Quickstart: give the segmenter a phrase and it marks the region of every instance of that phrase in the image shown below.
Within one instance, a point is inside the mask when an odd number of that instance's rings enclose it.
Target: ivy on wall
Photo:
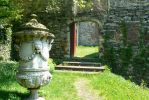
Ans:
[[[14,20],[19,20],[21,18],[21,14],[22,10],[20,7],[20,3],[16,1],[19,1],[17,0],[0,0],[0,60],[8,60],[10,59],[11,45],[11,37],[12,33],[11,28],[11,21]]]
[[[148,76],[149,70],[149,47],[148,43],[145,43],[145,39],[144,36],[146,33],[142,27],[141,23],[140,26],[139,38],[138,43],[133,44],[130,42],[128,42],[128,34],[129,34],[127,30],[128,30],[126,22],[122,20],[120,24],[121,35],[121,39],[120,42],[113,41],[113,38],[109,36],[109,33],[104,34],[104,40],[105,40],[103,44],[104,48],[103,62],[109,66],[113,72],[121,75],[128,79],[129,79],[139,84],[143,84],[147,86],[149,86],[149,80]]]
[[[22,15],[21,12],[24,10],[19,6],[21,6],[21,2],[20,2],[17,0],[0,0],[0,34],[1,38],[0,36],[0,41],[7,42],[5,41],[9,42],[8,41],[10,42],[11,38],[11,32],[12,34],[11,29],[11,21],[14,20],[20,20]]]

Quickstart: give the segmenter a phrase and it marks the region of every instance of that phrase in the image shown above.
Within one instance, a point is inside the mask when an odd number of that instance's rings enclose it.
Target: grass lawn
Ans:
[[[48,85],[44,87],[39,91],[39,95],[45,97],[46,99],[47,100],[83,100],[77,96],[77,94],[76,89],[74,85],[75,81],[79,79],[84,78],[89,80],[89,89],[94,90],[96,91],[98,95],[104,97],[105,99],[106,100],[149,100],[149,91],[147,88],[143,88],[138,86],[131,82],[126,80],[125,79],[110,72],[106,71],[105,72],[97,74],[84,74],[80,73],[60,72],[54,72],[52,81]],[[27,90],[19,85],[16,81],[15,78],[16,69],[18,65],[17,63],[13,62],[1,62],[0,65],[0,100],[21,100],[21,99],[26,97],[29,95]]]
[[[76,51],[75,57],[84,58],[98,58],[98,53],[99,49],[98,51],[98,46],[77,46]]]
[[[110,72],[104,72],[97,76],[97,75],[91,77],[91,87],[92,85],[93,89],[96,89],[99,94],[100,95],[106,98],[106,100],[149,100],[149,90],[148,88],[144,88],[137,85],[136,84],[124,79],[123,77],[116,75]]]

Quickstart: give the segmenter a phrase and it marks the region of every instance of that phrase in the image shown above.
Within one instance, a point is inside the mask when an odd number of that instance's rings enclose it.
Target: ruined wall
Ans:
[[[53,44],[52,43],[52,48],[50,52],[50,57],[55,58],[62,58],[70,56],[70,32],[68,20],[70,19],[66,19],[66,17],[65,16],[58,19],[56,18],[51,18],[51,14],[43,12],[39,13],[38,14],[38,15],[40,22],[49,28],[49,31],[55,35],[55,38]]]
[[[143,81],[148,87],[149,85],[148,70],[149,60],[148,62],[149,52],[149,4],[148,0],[139,0],[139,2],[136,0],[136,2],[125,2],[125,0],[118,0],[121,2],[117,2],[117,0],[110,0],[114,3],[119,3],[115,5],[114,4],[110,7],[107,18],[103,27],[104,27],[103,35],[104,39],[103,46],[103,53],[101,56],[104,63],[111,67],[112,72],[123,76],[128,79],[129,79],[138,84],[141,84],[143,79]]]
[[[108,14],[107,20],[105,21],[104,28],[104,32],[105,34],[109,34],[113,40],[118,41],[120,39],[121,35],[120,25],[122,22],[122,20],[126,23],[127,27],[128,37],[128,41],[133,42],[131,43],[136,43],[138,40],[139,35],[137,34],[140,32],[140,28],[141,28],[145,31],[145,35],[146,41],[147,43],[149,40],[149,4],[147,0],[145,0],[141,2],[137,3],[139,2],[131,3],[129,2],[125,3],[121,3],[125,0],[120,0],[121,2],[115,2],[111,7]],[[124,5],[125,4],[127,5]],[[113,6],[114,5],[116,6]]]
[[[98,44],[99,37],[98,26],[97,27],[96,23],[90,22],[80,22],[78,25],[78,34],[77,32],[78,36],[78,45],[91,46],[97,46]]]
[[[107,18],[105,22],[101,16],[102,15],[98,15],[97,20],[101,19],[102,23],[104,21],[104,26],[103,24],[104,29],[104,33],[107,34],[112,37],[113,40],[119,41],[121,35],[120,27],[121,19],[124,19],[127,24],[129,25],[127,25],[129,33],[129,39],[133,41],[134,43],[137,41],[138,35],[137,35],[139,31],[140,25],[140,18],[142,21],[143,26],[146,31],[146,35],[148,34],[149,20],[148,22],[149,16],[148,17],[149,10],[148,1],[146,0],[143,1],[147,3],[129,2],[123,2],[126,0],[109,0],[110,2],[109,9],[107,17],[103,17],[106,18]],[[52,49],[50,53],[51,57],[62,58],[71,56],[70,55],[70,30],[69,26],[72,21],[73,23],[74,17],[72,14],[72,8],[70,11],[70,2],[66,2],[65,0],[65,3],[69,3],[65,5],[65,6],[60,9],[62,13],[57,13],[57,11],[52,13],[48,12],[38,12],[37,14],[41,23],[47,26],[50,30],[50,32],[54,34],[56,38],[55,39]],[[82,16],[86,16],[85,17],[87,16],[83,13],[84,14],[75,16],[81,18]],[[105,1],[107,2],[103,2],[103,4],[108,4],[108,0]],[[148,37],[149,36],[145,36],[146,40],[149,40]],[[116,4],[112,4],[112,2],[116,2]],[[89,13],[88,16],[92,18],[92,16],[89,16]],[[66,5],[68,6],[66,7],[65,7]],[[106,8],[108,8],[107,5]],[[104,0],[100,0],[102,1]]]
[[[58,32],[53,32],[56,38],[55,38],[52,48],[50,55],[52,57],[56,58],[60,58],[69,57],[70,55],[70,30],[67,24],[65,24],[61,25],[63,24],[59,25],[58,30],[55,30]]]
[[[146,34],[145,39],[146,37],[146,43],[148,43],[149,37],[148,38],[149,28],[149,9],[149,5],[147,0],[144,0],[140,2],[136,1],[135,2],[122,0],[116,0],[118,1],[111,0],[110,3],[109,8],[110,8],[108,12],[107,17],[105,21],[103,26],[104,30],[103,33],[105,34],[109,34],[109,35],[113,41],[115,41],[119,42],[121,38],[121,34],[120,25],[123,19],[126,22],[129,35],[128,36],[128,41],[129,41],[134,44],[138,42],[138,34],[140,31],[140,23],[141,25],[142,23],[142,28],[144,29]],[[43,20],[41,21],[46,23],[45,24],[51,31],[56,36],[55,41],[53,44],[53,47],[51,52],[51,56],[54,57],[58,58],[69,57],[70,55],[70,31],[69,26],[70,22],[68,21],[72,21],[71,17],[67,17],[66,15],[63,17],[53,20],[49,17],[48,18],[48,14],[44,15],[44,17],[45,20]],[[113,4],[112,6],[112,2],[116,2],[116,4]],[[43,17],[42,15],[41,18],[43,18]],[[103,18],[102,22],[104,20]],[[99,15],[98,17],[100,17]],[[141,19],[141,23],[140,22]],[[98,18],[97,19],[98,21]]]

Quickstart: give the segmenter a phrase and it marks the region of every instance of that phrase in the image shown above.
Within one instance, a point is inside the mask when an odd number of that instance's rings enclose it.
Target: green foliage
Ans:
[[[59,16],[63,17],[61,16],[67,17],[65,15],[67,10],[68,11],[71,9],[71,5],[70,0],[69,3],[70,3],[69,7],[70,9],[68,9],[68,4],[67,6],[68,2],[65,2],[68,0],[49,0],[48,3],[46,10],[48,13],[53,14],[53,17],[61,17]],[[43,0],[38,0],[40,3],[43,2]],[[45,3],[47,1],[45,0],[44,0]],[[42,7],[41,5],[40,7]],[[37,9],[39,9],[38,7]]]
[[[127,44],[128,38],[127,26],[124,20],[122,20],[120,24],[120,28],[122,35],[122,41],[124,46],[128,45]]]
[[[136,66],[134,67],[134,71],[133,76],[136,76],[132,78],[140,84],[143,82],[148,86],[149,86],[149,77],[148,79],[149,71],[149,45],[147,44],[145,44],[144,40],[144,36],[145,32],[142,28],[140,31],[139,38],[138,50],[137,54],[135,54],[133,58],[134,58],[133,61],[132,66]],[[138,80],[139,79],[141,80]]]
[[[22,14],[21,15],[22,10],[21,7],[20,2],[17,1],[19,0],[0,0],[0,25],[4,27],[0,29],[0,43],[4,44],[9,43],[10,45],[11,41],[11,36],[12,34],[11,25],[12,27],[11,22],[13,20],[19,20],[21,18]]]
[[[54,59],[49,58],[48,63],[49,69],[51,73],[53,73],[55,69],[56,64],[55,63],[53,60]]]
[[[17,2],[16,4],[16,0],[0,0],[0,24],[7,24],[5,23],[9,24],[7,23],[14,19],[19,19],[21,16],[19,13],[23,10],[19,9],[19,3]]]
[[[0,43],[4,44],[9,43],[11,42],[11,38],[12,32],[11,27],[7,26],[3,27],[5,28],[0,29]]]
[[[93,10],[93,1],[91,0],[78,0],[78,11],[81,12],[87,12]]]

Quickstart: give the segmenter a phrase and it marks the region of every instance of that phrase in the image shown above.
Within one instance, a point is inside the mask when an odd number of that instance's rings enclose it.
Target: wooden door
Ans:
[[[71,29],[70,36],[70,56],[73,57],[74,57],[76,51],[76,47],[77,43],[76,44],[77,40],[76,42],[77,37],[76,24],[75,22],[74,22],[70,24],[70,31]]]

